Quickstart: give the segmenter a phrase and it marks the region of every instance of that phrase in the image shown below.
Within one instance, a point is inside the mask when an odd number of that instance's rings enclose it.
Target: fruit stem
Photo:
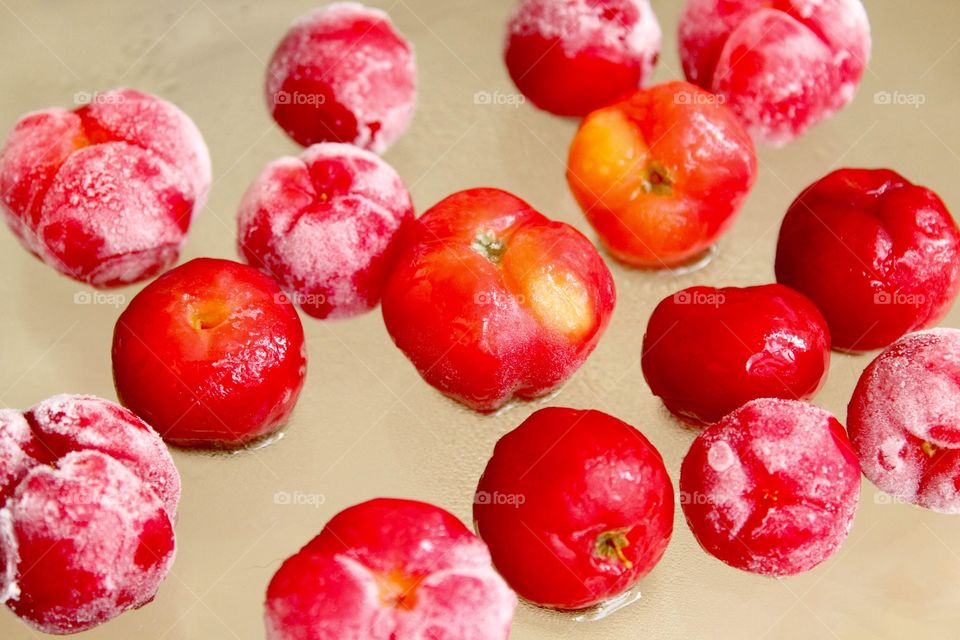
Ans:
[[[626,536],[628,529],[617,530],[604,532],[598,536],[596,546],[596,554],[601,557],[608,558],[616,558],[628,569],[632,568],[633,564],[626,556],[623,550],[630,544]]]
[[[657,161],[650,161],[647,166],[642,181],[642,186],[645,193],[656,193],[660,195],[668,195],[672,194],[672,185],[673,181],[666,167]]]
[[[502,257],[506,250],[506,246],[502,239],[497,237],[493,231],[480,229],[477,233],[471,247],[489,260],[494,263],[498,263]]]

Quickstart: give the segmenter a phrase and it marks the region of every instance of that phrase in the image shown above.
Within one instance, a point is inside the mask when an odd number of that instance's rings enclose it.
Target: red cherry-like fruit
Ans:
[[[823,316],[806,297],[780,284],[739,288],[690,287],[665,298],[655,309],[649,321],[643,343],[642,364],[644,376],[654,394],[659,396],[669,410],[682,419],[696,425],[711,424],[752,399],[768,397],[804,400],[813,396],[825,380],[830,359],[830,334]]]
[[[24,247],[59,272],[97,287],[119,286],[151,277],[177,261],[193,216],[203,205],[212,180],[209,153],[199,131],[189,117],[172,104],[154,96],[127,89],[118,89],[94,95],[91,102],[72,111],[56,108],[26,114],[18,121],[0,153],[0,203],[5,219]]]
[[[321,143],[310,147],[297,158],[283,157],[269,164],[248,190],[241,203],[238,218],[240,251],[248,263],[277,279],[285,290],[306,313],[319,318],[349,317],[368,311],[377,305],[396,254],[402,229],[413,220],[413,205],[409,194],[397,173],[375,154],[347,144]]]
[[[496,568],[521,597],[541,606],[569,610],[587,608],[624,593],[657,564],[667,547],[673,529],[674,499],[671,482],[658,451],[637,429],[600,411],[548,408],[535,412],[517,428],[500,439],[478,485],[473,515],[478,533],[489,546]]]
[[[23,620],[44,633],[69,634],[87,630],[151,601],[170,567],[175,551],[173,524],[180,493],[180,479],[167,450],[156,433],[128,410],[98,397],[61,395],[51,398],[24,412],[0,410],[0,494],[4,503],[0,513],[0,600]]]
[[[776,280],[805,294],[820,308],[830,327],[834,347],[846,351],[863,351],[886,347],[905,333],[934,325],[947,313],[960,288],[960,230],[941,199],[932,190],[912,184],[891,170],[844,169],[833,172],[807,188],[790,207],[782,223],[776,255]]]
[[[681,59],[687,79],[721,96],[759,141],[778,146],[785,144],[841,109],[851,101],[868,62],[871,46],[870,28],[865,10],[859,0],[689,0],[680,20],[679,33]]]
[[[382,310],[387,329],[398,347],[409,357],[426,381],[447,395],[479,411],[494,411],[513,398],[532,399],[556,389],[579,367],[595,347],[610,318],[616,300],[612,276],[593,245],[572,226],[547,219],[521,199],[501,190],[485,188],[454,193],[423,214],[413,225],[383,295]]]
[[[226,260],[199,258],[167,272],[136,295],[118,319],[114,332],[112,353],[115,386],[121,402],[156,428],[167,443],[195,447],[237,447],[278,430],[292,411],[303,385],[306,363],[303,329],[296,311],[274,280],[252,267]]]
[[[688,83],[672,82],[641,90],[620,102],[592,113],[582,122],[569,150],[567,180],[574,196],[605,248],[617,259],[634,266],[648,268],[673,267],[691,261],[708,249],[730,226],[756,178],[757,164],[753,143],[732,112],[710,94]]]
[[[409,42],[397,31],[386,13],[354,2],[333,2],[315,10],[296,20],[278,46],[267,68],[266,85],[267,104],[275,121],[295,141],[305,146],[320,142],[345,142],[381,153],[408,127],[414,111],[416,96],[416,74],[413,50]]]
[[[507,68],[518,89],[538,107],[558,115],[583,116],[634,91],[651,77],[660,50],[661,30],[648,0],[520,0],[509,21],[505,58]]]
[[[769,576],[789,576],[809,570],[835,553],[851,529],[860,491],[860,467],[841,424],[826,411],[797,400],[761,399],[750,402],[698,434],[682,464],[680,481],[681,503],[688,525],[701,546],[710,554],[737,569]]]
[[[864,473],[878,488],[898,498],[939,512],[960,514],[960,330],[943,328],[912,333],[900,339],[877,357],[862,374],[848,407],[848,429]]]
[[[486,546],[450,513],[429,504],[401,499],[377,499],[354,506],[337,514],[311,542],[284,562],[267,587],[265,620],[268,640],[386,640],[419,638],[437,640],[504,640],[508,637],[517,599],[492,567]]]

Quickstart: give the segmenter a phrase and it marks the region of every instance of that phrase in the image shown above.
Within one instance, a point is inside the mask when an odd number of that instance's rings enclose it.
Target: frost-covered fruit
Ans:
[[[114,330],[112,356],[115,386],[121,402],[154,427],[168,443],[180,446],[226,448],[247,444],[280,428],[293,410],[303,384],[306,368],[306,355],[302,325],[294,307],[273,279],[250,266],[226,260],[198,258],[167,272],[136,295],[118,319]]]
[[[794,399],[807,399],[813,396],[826,379],[830,356],[830,334],[823,316],[809,299],[786,286],[774,285],[717,288],[701,286],[687,288],[665,298],[653,311],[644,336],[641,363],[645,379],[652,390],[673,414],[694,425],[711,424],[750,400],[767,397]]]
[[[94,95],[90,103],[73,110],[53,108],[27,114],[18,121],[0,153],[0,201],[5,219],[24,247],[59,272],[98,287],[118,286],[149,278],[176,262],[194,214],[202,207],[211,183],[210,158],[203,138],[190,118],[172,104],[154,96],[127,89],[117,89]]]
[[[848,430],[865,476],[882,490],[898,498],[939,512],[960,514],[960,330],[943,328],[913,333],[903,337],[878,356],[862,374],[848,407]]]
[[[414,54],[411,45],[395,28],[385,12],[352,2],[333,2],[297,19],[278,46],[267,68],[266,85],[267,104],[275,121],[295,141],[304,146],[320,142],[341,142],[354,144],[378,153],[385,151],[407,128],[414,112],[416,97],[416,74]]]
[[[172,564],[175,548],[173,524],[180,493],[180,479],[166,448],[156,433],[128,410],[93,396],[63,396],[53,397],[24,412],[0,410],[0,494],[4,502],[0,514],[0,599],[24,621],[45,633],[68,634],[89,629],[151,601]]]
[[[673,487],[659,452],[637,429],[600,411],[550,407],[535,412],[517,428],[500,439],[478,485],[474,503],[474,519],[479,536],[489,545],[495,566],[521,597],[542,606],[565,610],[583,609],[606,601],[629,590],[658,563],[666,549],[673,530],[674,502]]]
[[[507,68],[518,89],[538,107],[558,115],[583,116],[634,91],[651,77],[660,51],[661,30],[648,0],[519,0],[509,22],[505,54]]]
[[[960,229],[942,200],[932,190],[914,184],[888,169],[841,169],[825,176],[803,191],[786,212],[779,234],[775,266],[777,281],[803,293],[819,307],[830,328],[834,348],[847,351],[864,351],[886,347],[906,333],[932,326],[946,315],[960,290]]]
[[[826,411],[796,400],[760,399],[748,403],[698,434],[682,464],[680,481],[681,503],[688,525],[701,546],[712,555],[737,569],[769,576],[789,576],[809,570],[827,559],[837,550],[851,529],[860,491],[860,468],[842,425]]]
[[[488,548],[449,512],[425,503],[396,499],[377,499],[348,508],[332,518],[317,537],[284,562],[271,581],[266,594],[265,619],[268,640],[392,640],[396,639],[465,640],[506,640],[518,599],[491,566]]]
[[[678,27],[681,58],[687,79],[723,97],[757,139],[772,145],[783,145],[840,110],[852,100],[870,56],[871,38],[867,14],[860,0],[689,0]]]
[[[283,157],[269,164],[249,188],[241,203],[238,218],[240,252],[248,263],[277,279],[281,286],[306,313],[319,318],[349,317],[368,311],[378,304],[396,253],[402,229],[413,220],[413,206],[410,196],[398,174],[377,155],[354,146],[340,143],[322,143],[311,146],[298,157]]]

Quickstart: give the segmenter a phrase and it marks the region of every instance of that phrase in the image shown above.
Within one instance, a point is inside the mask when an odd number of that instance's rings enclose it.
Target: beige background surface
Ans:
[[[174,453],[185,484],[178,528],[179,558],[154,603],[81,636],[93,639],[262,639],[261,600],[266,584],[281,561],[313,536],[333,513],[356,502],[387,494],[436,502],[468,520],[475,483],[496,440],[536,408],[522,405],[492,418],[475,416],[432,391],[391,343],[376,312],[356,320],[325,323],[305,318],[310,360],[307,386],[283,440],[263,450],[219,457]],[[960,43],[960,3],[950,0],[867,0],[874,32],[874,56],[854,105],[785,150],[760,149],[761,176],[734,229],[721,241],[719,257],[705,269],[684,277],[632,271],[613,265],[620,301],[610,328],[591,359],[550,404],[603,409],[637,426],[661,449],[674,479],[692,434],[673,423],[644,384],[637,358],[648,313],[663,296],[694,283],[747,285],[769,282],[780,217],[798,190],[838,165],[889,166],[937,191],[960,212]],[[0,128],[7,131],[23,111],[72,103],[76,94],[124,84],[158,94],[180,105],[198,123],[212,151],[215,181],[210,202],[195,222],[184,258],[207,255],[234,258],[235,210],[243,190],[267,161],[298,150],[271,122],[261,97],[264,63],[291,20],[317,4],[309,1],[164,0],[152,2],[113,0],[0,0]],[[521,606],[512,637],[521,640],[549,638],[960,638],[960,520],[885,501],[866,481],[855,528],[837,556],[807,575],[779,582],[739,573],[701,552],[678,515],[674,538],[663,561],[643,583],[643,600],[603,621],[587,623]],[[507,0],[379,0],[417,49],[421,96],[413,127],[385,156],[409,183],[419,212],[457,189],[485,185],[510,189],[544,212],[589,232],[565,186],[562,163],[576,123],[513,105],[514,92],[500,59]],[[132,286],[94,304],[76,304],[74,295],[87,290],[29,257],[4,228],[0,238],[0,405],[22,408],[58,392],[87,392],[114,399],[108,351],[118,303],[137,292]],[[844,418],[847,399],[867,357],[835,356],[828,384],[815,401]],[[680,77],[675,34],[680,1],[653,0],[666,36],[657,81]],[[40,637],[0,608],[0,639]],[[922,106],[876,104],[875,93],[922,96]],[[298,491],[314,506],[277,504]],[[493,105],[475,104],[477,92],[489,92]],[[956,309],[944,324],[960,326]]]

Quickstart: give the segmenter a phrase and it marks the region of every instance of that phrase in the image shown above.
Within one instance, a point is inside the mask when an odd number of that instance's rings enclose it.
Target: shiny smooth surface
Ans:
[[[310,360],[305,389],[284,438],[260,450],[220,456],[173,452],[183,478],[176,563],[153,604],[77,637],[106,640],[261,639],[263,595],[272,573],[342,508],[379,495],[432,501],[469,521],[476,483],[496,440],[542,404],[519,405],[492,416],[477,416],[433,391],[391,343],[378,311],[357,319],[325,323],[304,317]],[[775,243],[781,217],[799,190],[839,166],[891,166],[910,180],[935,189],[955,212],[960,211],[959,43],[960,4],[938,0],[867,0],[874,33],[874,55],[854,104],[783,150],[759,149],[760,179],[712,263],[685,275],[633,271],[610,262],[620,298],[609,329],[582,369],[546,404],[601,409],[638,427],[660,449],[674,481],[693,433],[676,423],[644,384],[638,360],[648,314],[662,297],[693,284],[744,286],[772,282]],[[234,216],[244,190],[268,161],[298,149],[271,120],[262,99],[264,66],[292,19],[316,6],[306,1],[171,0],[163,2],[0,0],[0,53],[4,59],[0,125],[6,132],[23,112],[55,105],[72,106],[75,97],[123,84],[160,94],[193,116],[211,148],[215,175],[210,201],[194,225],[182,260],[200,256],[236,258]],[[599,621],[581,621],[522,605],[516,616],[513,639],[754,638],[950,638],[958,633],[957,585],[960,580],[960,520],[895,503],[866,482],[852,534],[834,558],[805,575],[778,581],[737,572],[700,551],[677,511],[675,534],[663,560],[641,584],[643,598]],[[545,214],[574,224],[595,239],[564,184],[564,159],[577,124],[518,104],[500,55],[508,0],[379,0],[416,46],[421,97],[411,129],[384,156],[409,184],[419,213],[460,188],[494,186],[512,191]],[[23,251],[9,230],[0,231],[0,404],[23,408],[62,391],[114,397],[109,356],[113,322],[139,286],[99,293],[60,276]],[[843,418],[856,379],[871,357],[837,355],[828,380],[814,401]],[[666,36],[656,81],[680,78],[675,33],[680,2],[653,2]],[[0,639],[13,640],[41,637],[0,609]],[[942,324],[960,327],[960,311],[954,309]]]

